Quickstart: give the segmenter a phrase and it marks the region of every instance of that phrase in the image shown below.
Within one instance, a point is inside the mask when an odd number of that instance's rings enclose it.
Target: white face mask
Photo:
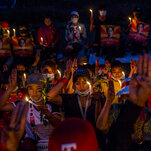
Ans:
[[[99,11],[99,15],[104,17],[105,15],[106,17],[107,11],[105,10],[101,10],[103,11]]]
[[[52,74],[46,73],[48,74],[43,74],[44,77],[50,81],[52,81],[54,78],[55,77],[54,74]]]
[[[31,96],[30,98],[32,102],[37,103],[43,100],[43,96],[38,100],[34,100]]]
[[[89,88],[84,92],[80,92],[80,91],[76,89],[75,92],[77,94],[80,96],[88,96],[90,93],[90,89]]]
[[[73,23],[77,23],[78,22],[78,18],[71,18],[71,22]]]

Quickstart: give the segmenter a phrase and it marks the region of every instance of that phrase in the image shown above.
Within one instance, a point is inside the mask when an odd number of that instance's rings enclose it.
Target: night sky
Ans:
[[[16,0],[16,3],[14,7],[5,9],[0,9],[1,13],[0,14],[0,20],[6,20],[14,24],[20,24],[20,22],[23,22],[37,24],[42,23],[42,19],[45,14],[51,14],[56,22],[65,22],[68,20],[70,12],[73,10],[78,10],[80,13],[80,17],[81,21],[85,23],[89,23],[89,8],[94,8],[96,14],[97,12],[97,7],[101,4],[105,4],[108,8],[108,16],[113,20],[120,23],[127,20],[127,16],[129,16],[134,7],[138,6],[139,7],[141,6],[143,8],[145,19],[146,17],[149,23],[151,19],[151,8],[150,10],[151,5],[151,1],[149,0],[106,0],[102,1],[98,0],[50,0]],[[8,6],[9,8],[9,4],[13,2],[13,0],[0,0],[0,4],[4,6],[4,3],[8,1]]]

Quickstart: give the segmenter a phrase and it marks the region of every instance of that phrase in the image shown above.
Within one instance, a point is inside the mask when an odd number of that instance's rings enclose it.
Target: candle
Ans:
[[[41,43],[43,46],[43,37],[41,37]]]
[[[8,35],[8,39],[10,36],[10,32],[11,31],[7,30]]]
[[[79,26],[79,30],[81,31],[81,26]]]
[[[24,73],[24,78],[26,82],[26,73]]]
[[[38,106],[38,105],[29,100],[28,97],[25,97],[25,101],[28,102],[36,107]]]
[[[130,22],[131,24],[132,19],[133,18],[129,17]]]
[[[123,70],[122,74],[125,78],[125,74]]]
[[[120,85],[121,88],[122,86],[122,84],[120,80],[118,80],[118,81]]]
[[[90,13],[91,13],[91,17],[93,17],[93,10],[91,9],[89,9]]]
[[[13,29],[14,35],[15,38],[16,36],[16,31],[17,30]]]
[[[59,77],[61,77],[61,73],[58,69],[57,72],[59,73]]]
[[[91,89],[91,84],[88,80],[87,83],[89,85],[90,91]]]

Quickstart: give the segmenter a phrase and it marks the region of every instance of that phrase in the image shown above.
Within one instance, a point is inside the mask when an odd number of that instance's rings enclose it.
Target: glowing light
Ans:
[[[13,29],[14,35],[15,38],[16,36],[16,31],[17,30]]]
[[[57,70],[58,73],[61,78],[61,71],[59,70]]]
[[[83,63],[83,65],[87,65],[87,63]]]
[[[130,22],[133,20],[131,19],[133,18],[129,17]]]
[[[120,87],[122,87],[122,83],[119,79],[118,81],[120,85]]]
[[[43,37],[41,37],[40,39],[41,41],[42,46],[43,44]]]
[[[26,74],[27,73],[24,73],[24,77],[26,81],[26,76],[27,78]]]
[[[93,10],[91,9],[89,9],[89,10],[91,14],[91,18],[93,15]]]
[[[81,27],[80,25],[79,28],[80,32],[82,28]]]
[[[11,31],[7,30],[8,35],[8,39],[10,36],[10,32]]]
[[[125,78],[125,72],[123,70],[122,74]]]
[[[25,97],[25,101],[28,102],[33,105],[37,107],[37,104],[34,103],[27,98],[29,97]]]
[[[90,91],[92,87],[90,82],[88,80],[87,83],[89,85]]]

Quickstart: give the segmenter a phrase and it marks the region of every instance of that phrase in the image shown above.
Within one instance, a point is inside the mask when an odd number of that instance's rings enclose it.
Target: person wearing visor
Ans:
[[[23,148],[29,150],[31,150],[26,148],[27,147],[30,147],[30,145],[34,145],[36,144],[32,143],[34,141],[38,143],[36,147],[41,148],[41,144],[47,148],[48,146],[48,142],[49,136],[54,127],[55,126],[60,123],[61,117],[57,110],[56,106],[53,104],[44,99],[44,94],[43,92],[45,85],[44,81],[43,83],[44,77],[39,73],[34,73],[30,75],[29,74],[27,81],[27,93],[21,101],[26,101],[30,101],[29,105],[29,109],[27,114],[26,129],[25,128],[26,133],[24,139],[23,144],[21,144],[21,148]],[[5,112],[6,111],[13,112],[14,109],[15,111],[16,106],[20,101],[17,101],[13,103],[7,103],[6,101],[7,97],[4,93],[5,97],[3,95],[0,99],[0,110]],[[13,87],[15,86],[17,81],[16,74],[12,72],[10,87],[6,91],[10,91],[15,88]],[[30,144],[29,146],[27,145],[27,141]]]
[[[86,38],[87,38],[86,29],[84,24],[79,23],[79,13],[76,11],[72,11],[70,14],[70,21],[68,25],[66,26],[65,37],[66,40],[68,44],[67,45],[66,50],[68,53],[67,55],[69,55],[69,53],[72,53],[71,55],[73,56],[73,55],[77,56],[79,52],[83,53],[84,46]]]
[[[80,68],[76,70],[73,75],[73,85],[75,92],[72,94],[59,94],[59,91],[68,83],[65,83],[69,80],[63,81],[61,82],[48,92],[47,96],[50,101],[58,105],[62,105],[64,109],[65,114],[65,118],[72,117],[76,117],[81,118],[87,120],[95,127],[95,121],[97,117],[96,113],[99,112],[99,111],[95,109],[96,105],[98,105],[95,100],[95,98],[91,97],[93,95],[90,95],[91,90],[90,79],[90,75],[87,69],[83,68]],[[99,100],[98,102],[100,102]]]

